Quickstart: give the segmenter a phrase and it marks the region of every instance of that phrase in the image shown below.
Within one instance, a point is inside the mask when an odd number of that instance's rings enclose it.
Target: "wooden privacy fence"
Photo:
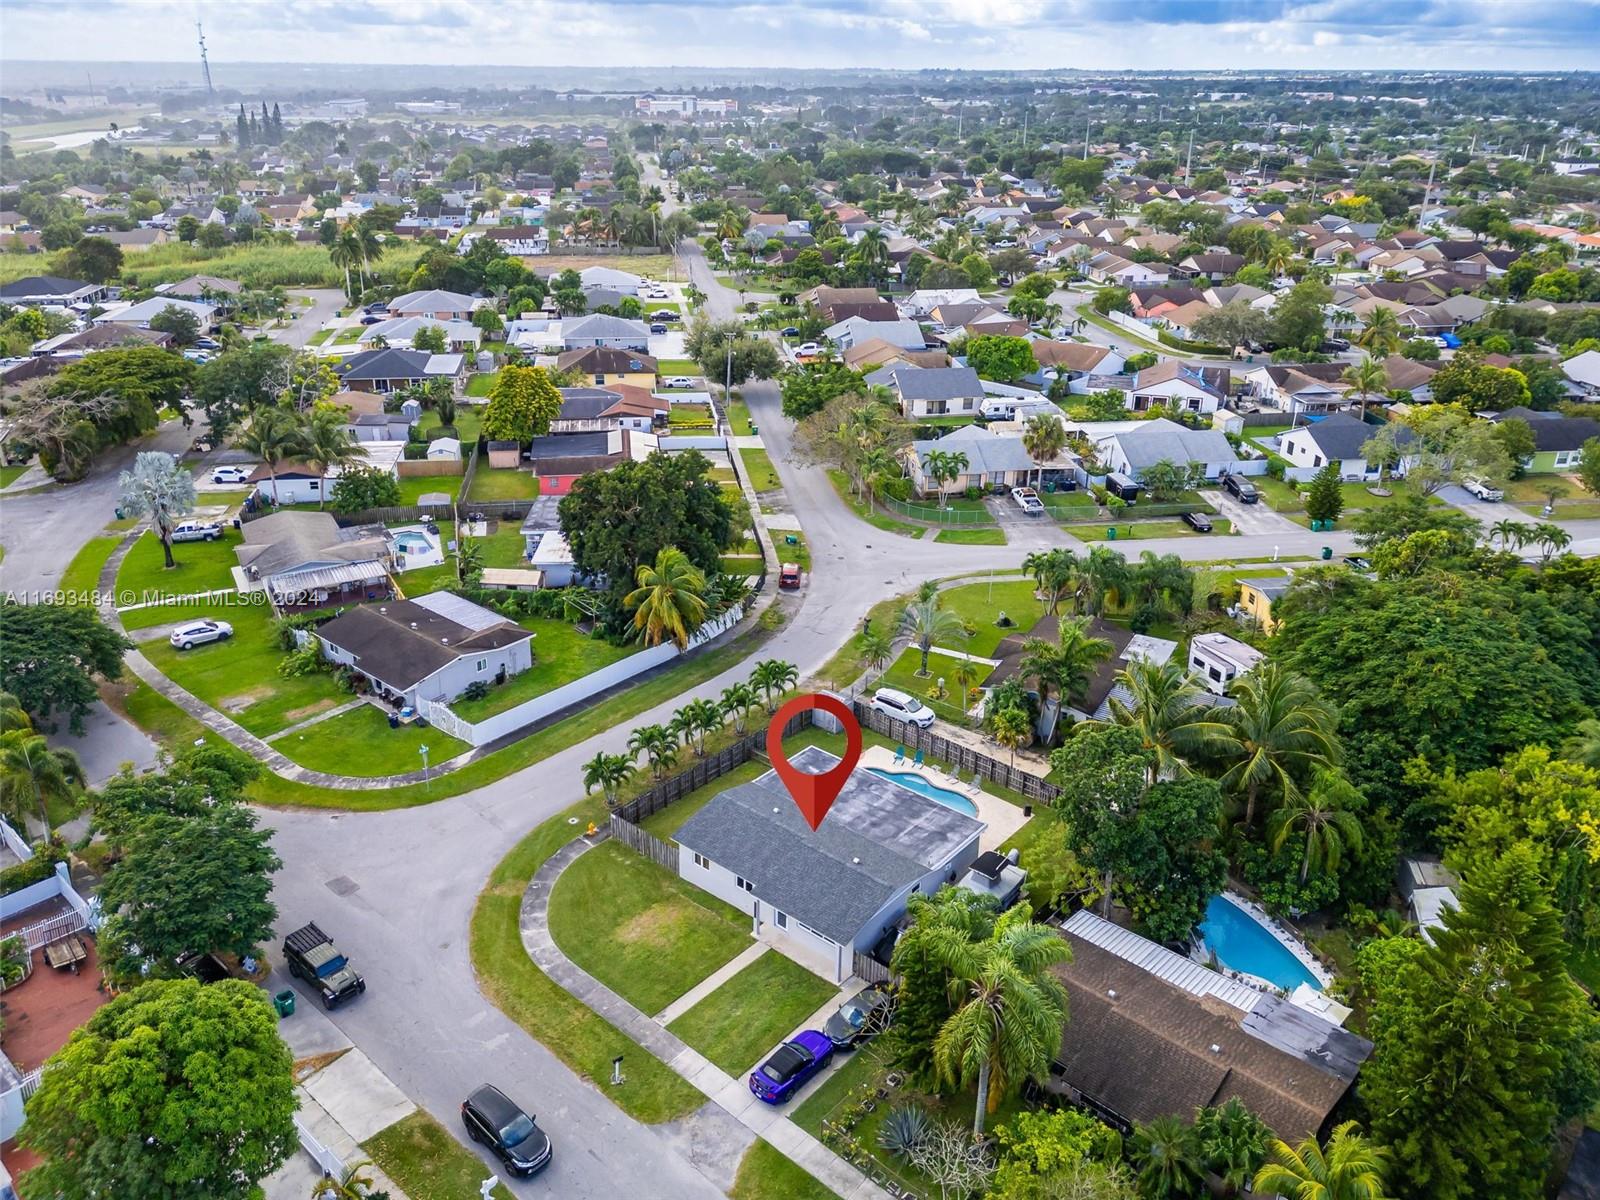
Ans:
[[[722,750],[699,759],[687,770],[665,778],[634,799],[618,807],[613,816],[633,825],[746,762],[753,757],[764,757],[767,731],[764,725],[757,731],[747,734]],[[787,737],[812,725],[813,710],[807,710],[789,719],[783,732]]]
[[[679,871],[680,848],[677,844],[660,839],[613,813],[609,820],[609,831],[611,836],[631,849],[675,874]]]
[[[1052,804],[1061,791],[1056,785],[981,752],[963,743],[946,738],[932,731],[892,719],[863,701],[857,699],[854,704],[855,715],[862,727],[898,741],[913,750],[921,750],[935,758],[949,762],[955,769],[970,769],[978,776],[1023,795],[1026,799],[1044,804]]]

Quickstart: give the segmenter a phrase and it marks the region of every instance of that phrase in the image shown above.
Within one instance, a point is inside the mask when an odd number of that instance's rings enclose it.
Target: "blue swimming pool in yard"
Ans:
[[[1221,964],[1233,970],[1264,979],[1278,987],[1288,990],[1303,982],[1320,991],[1323,986],[1305,965],[1247,912],[1225,896],[1219,895],[1211,898],[1199,930],[1207,948]]]
[[[869,767],[871,773],[926,797],[940,804],[969,816],[977,817],[978,811],[974,802],[968,797],[956,792],[935,786],[919,774],[912,772],[897,772]]]
[[[395,535],[394,540],[396,548],[405,553],[418,555],[430,553],[434,547],[426,535],[414,532],[403,532]]]

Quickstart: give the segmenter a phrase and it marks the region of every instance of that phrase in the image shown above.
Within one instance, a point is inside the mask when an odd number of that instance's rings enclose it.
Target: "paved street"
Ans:
[[[297,349],[302,348],[326,321],[337,315],[338,311],[346,302],[344,293],[337,289],[299,289],[289,292],[291,297],[309,296],[314,301],[310,308],[295,306],[287,310],[300,314],[284,327],[271,332],[272,340]]]

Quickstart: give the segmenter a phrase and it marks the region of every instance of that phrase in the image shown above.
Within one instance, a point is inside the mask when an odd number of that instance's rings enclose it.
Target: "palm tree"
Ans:
[[[684,718],[686,728],[694,740],[694,749],[697,756],[703,756],[705,752],[705,739],[707,735],[720,729],[724,721],[723,708],[715,701],[704,698],[698,698],[687,702],[680,711]]]
[[[942,507],[948,507],[945,485],[959,477],[969,467],[969,459],[963,451],[946,451],[934,449],[923,454],[923,466],[925,473],[935,481]]]
[[[748,712],[761,702],[757,689],[750,682],[737,682],[724,689],[721,694],[720,705],[723,715],[732,717],[735,732],[742,737],[746,731]]]
[[[994,740],[1009,751],[1010,765],[1014,767],[1016,750],[1029,742],[1033,734],[1033,729],[1027,713],[1016,707],[1007,707],[993,713],[988,719]]]
[[[355,244],[359,254],[361,276],[364,287],[371,268],[371,264],[381,256],[384,250],[383,241],[369,224],[358,219],[353,225]]]
[[[484,568],[483,549],[477,540],[466,538],[458,538],[455,562],[458,582],[465,584],[480,577]]]
[[[928,658],[932,645],[944,639],[964,635],[964,625],[955,614],[940,608],[937,596],[908,605],[901,615],[900,630],[910,638],[920,651],[921,663],[918,675],[925,678],[929,675]]]
[[[1022,439],[1025,450],[1038,467],[1038,478],[1042,480],[1042,468],[1044,464],[1056,458],[1066,444],[1066,431],[1062,421],[1043,413],[1029,418],[1024,428]]]
[[[85,776],[77,755],[69,749],[51,748],[44,735],[25,729],[17,729],[0,738],[0,801],[7,812],[17,817],[25,830],[23,803],[31,800],[39,815],[47,841],[53,835],[53,828],[48,806],[53,802],[75,807],[78,791],[84,786]]]
[[[1236,1195],[1248,1185],[1264,1160],[1271,1130],[1260,1117],[1253,1113],[1235,1096],[1219,1106],[1204,1108],[1197,1113],[1194,1129],[1200,1154],[1209,1169],[1221,1178],[1227,1195]]]
[[[842,228],[836,212],[829,210],[824,212],[812,225],[812,236],[815,242],[820,243],[841,236]]]
[[[362,255],[361,239],[352,226],[347,226],[337,237],[329,250],[329,258],[333,265],[343,271],[347,298],[354,300],[355,296],[351,281],[351,269],[359,271],[363,262]]]
[[[968,711],[972,690],[979,678],[988,673],[988,667],[982,667],[970,657],[964,656],[956,661],[955,665],[951,668],[951,676],[960,696],[959,707],[964,714]]]
[[[618,790],[634,771],[631,760],[625,755],[606,753],[602,751],[583,766],[583,781],[586,795],[596,787],[603,788],[607,807],[612,808],[616,806]]]
[[[374,1191],[374,1178],[363,1170],[372,1165],[369,1160],[362,1160],[344,1167],[337,1179],[330,1175],[325,1175],[315,1183],[311,1195],[311,1200],[364,1200]]]
[[[1313,1136],[1294,1147],[1276,1139],[1271,1142],[1268,1151],[1271,1161],[1256,1174],[1254,1191],[1261,1195],[1278,1194],[1298,1200],[1387,1200],[1384,1177],[1388,1158],[1386,1149],[1371,1143],[1351,1120],[1334,1128],[1325,1148],[1319,1147]]]
[[[1194,1130],[1175,1116],[1167,1114],[1137,1128],[1130,1147],[1132,1158],[1137,1165],[1140,1194],[1148,1200],[1188,1199],[1199,1193],[1204,1174]]]
[[[1273,276],[1280,277],[1286,274],[1294,258],[1293,248],[1287,240],[1275,237],[1265,254],[1264,265]]]
[[[1359,852],[1363,844],[1363,829],[1355,814],[1339,807],[1338,789],[1313,787],[1310,791],[1287,799],[1268,819],[1267,826],[1270,842],[1274,853],[1278,852],[1291,835],[1303,830],[1305,838],[1299,881],[1304,886],[1312,866],[1330,871],[1337,869],[1346,846]]]
[[[1031,552],[1023,561],[1022,570],[1034,578],[1038,591],[1043,594],[1046,615],[1056,615],[1062,600],[1072,589],[1078,568],[1078,562],[1070,549],[1056,548],[1046,552]]]
[[[775,696],[781,695],[798,681],[798,669],[794,664],[779,659],[768,659],[757,663],[751,674],[751,682],[762,691],[769,715],[776,711]]]
[[[1103,615],[1108,598],[1115,596],[1120,603],[1129,586],[1130,572],[1125,558],[1106,547],[1095,546],[1090,548],[1088,555],[1077,564],[1077,595],[1082,607],[1095,616]]]
[[[681,651],[685,649],[694,631],[704,621],[708,607],[705,597],[707,589],[705,575],[676,547],[665,547],[658,552],[655,564],[640,564],[635,575],[637,587],[624,598],[625,609],[634,614],[633,626],[649,646],[656,645],[669,636]]]
[[[1153,756],[1147,778],[1152,785],[1160,776],[1181,776],[1190,774],[1192,760],[1227,737],[1228,727],[1217,720],[1211,707],[1199,701],[1203,689],[1193,675],[1179,663],[1138,660],[1117,673],[1116,681],[1131,697],[1126,704],[1114,693],[1109,701],[1110,720],[1084,723],[1126,726],[1139,733],[1144,747]]]
[[[1257,798],[1264,786],[1274,785],[1286,801],[1300,795],[1295,776],[1334,763],[1339,755],[1336,710],[1319,696],[1312,682],[1270,661],[1235,681],[1231,692],[1238,704],[1224,711],[1218,752],[1233,763],[1220,778],[1223,787],[1246,795],[1245,828],[1252,828]]]
[[[893,655],[894,637],[888,630],[874,626],[868,629],[861,635],[860,646],[860,661],[868,671],[877,671],[882,669]]]
[[[1592,768],[1600,768],[1600,718],[1588,718],[1579,722],[1574,728],[1573,734],[1561,744],[1561,757]]]
[[[1346,397],[1357,393],[1360,397],[1360,416],[1364,422],[1369,395],[1376,393],[1381,393],[1387,381],[1386,371],[1382,363],[1367,354],[1360,363],[1346,367],[1341,375],[1341,381],[1347,385]]]
[[[272,499],[274,504],[280,503],[276,484],[276,466],[304,450],[303,434],[291,413],[280,406],[273,405],[258,408],[234,438],[235,446],[260,459],[267,468],[272,484]]]
[[[874,227],[863,231],[852,253],[852,258],[866,268],[868,279],[874,281],[880,278],[889,261],[888,238],[881,229]]]
[[[1060,625],[1058,642],[1053,644],[1042,638],[1030,638],[1025,641],[1019,671],[1022,676],[1034,678],[1042,707],[1048,700],[1051,686],[1055,686],[1065,699],[1082,694],[1087,687],[1096,665],[1112,655],[1112,646],[1110,641],[1090,635],[1088,618],[1079,618]]]
[[[1364,316],[1361,328],[1354,339],[1357,345],[1373,353],[1389,354],[1397,351],[1401,340],[1399,324],[1394,310],[1382,305],[1377,305]]]
[[[932,957],[951,977],[951,994],[961,1004],[940,1029],[934,1043],[934,1065],[941,1079],[962,1088],[976,1081],[977,1094],[973,1127],[974,1136],[982,1135],[986,1114],[1002,1095],[1028,1078],[1042,1078],[1060,1044],[1062,1026],[1067,1014],[1066,992],[1049,967],[1071,959],[1069,944],[1049,927],[1032,922],[1029,907],[1016,906],[998,918],[991,938],[974,944],[954,931],[939,930],[931,940]]]
[[[1508,550],[1514,546],[1519,549],[1526,543],[1530,528],[1525,522],[1505,517],[1491,526],[1488,531],[1491,543],[1497,540],[1503,549]]]
[[[328,491],[327,476],[329,469],[341,466],[364,459],[364,455],[350,437],[343,417],[337,410],[322,408],[313,411],[302,432],[303,452],[306,461],[323,472],[323,485],[319,490],[319,510],[323,508]]]
[[[861,490],[869,504],[869,512],[875,512],[875,496],[877,488],[886,477],[894,474],[898,461],[892,452],[882,445],[865,450],[860,456],[859,467]]]
[[[1186,593],[1192,596],[1193,574],[1176,554],[1157,555],[1149,551],[1143,551],[1138,564],[1131,569],[1130,589],[1135,600],[1142,607],[1148,605],[1169,612],[1172,606],[1180,605],[1182,596]]]
[[[629,737],[628,749],[636,758],[642,754],[648,760],[654,778],[660,779],[676,758],[678,743],[676,734],[662,724],[651,724],[636,728]]]
[[[1572,537],[1564,528],[1552,522],[1541,522],[1534,525],[1529,532],[1529,540],[1541,548],[1542,554],[1541,562],[1546,563],[1558,551],[1566,549],[1572,543]]]

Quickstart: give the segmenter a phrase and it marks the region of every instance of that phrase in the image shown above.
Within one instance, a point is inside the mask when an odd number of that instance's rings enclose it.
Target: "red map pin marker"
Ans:
[[[814,831],[820,826],[859,760],[862,750],[862,731],[851,709],[833,696],[813,693],[797,696],[785,703],[770,720],[767,738],[767,752],[777,774],[789,792],[801,814]],[[846,747],[840,763],[829,771],[819,774],[806,773],[793,766],[784,754],[782,743],[785,728],[793,717],[807,710],[819,710],[829,713],[841,722],[846,738]]]

